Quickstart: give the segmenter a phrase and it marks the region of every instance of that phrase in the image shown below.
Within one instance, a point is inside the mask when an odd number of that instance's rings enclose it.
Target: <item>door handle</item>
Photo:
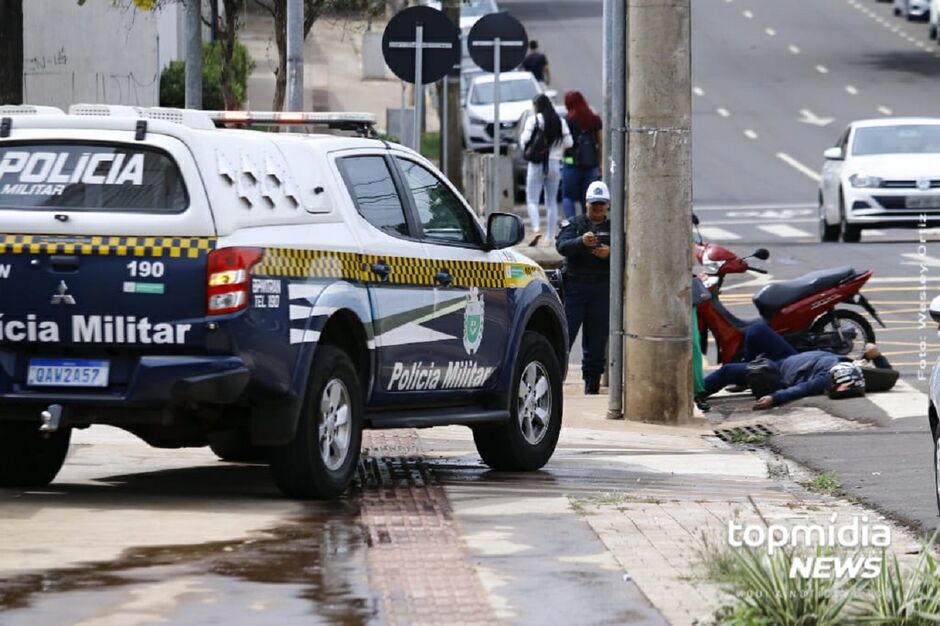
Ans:
[[[453,281],[453,277],[446,268],[442,269],[436,273],[434,278],[435,282],[445,287],[449,287]]]
[[[388,282],[391,269],[389,265],[383,261],[370,264],[371,272],[379,276],[382,282]]]

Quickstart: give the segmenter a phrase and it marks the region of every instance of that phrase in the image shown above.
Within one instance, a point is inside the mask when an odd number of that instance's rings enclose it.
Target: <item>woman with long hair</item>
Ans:
[[[531,227],[535,235],[530,245],[535,245],[541,236],[539,209],[540,197],[543,193],[547,210],[547,242],[553,246],[557,219],[557,198],[560,181],[560,171],[564,150],[573,146],[570,133],[565,120],[559,117],[550,99],[544,93],[533,98],[533,114],[527,117],[520,139],[520,145],[528,162],[527,173],[526,198]]]
[[[563,207],[566,218],[571,219],[576,215],[575,203],[579,203],[582,215],[586,210],[584,200],[586,191],[591,182],[599,180],[598,169],[601,162],[602,124],[601,119],[591,108],[581,92],[573,90],[566,93],[564,100],[567,111],[566,121],[570,130],[573,144],[571,148],[565,151],[562,172]]]

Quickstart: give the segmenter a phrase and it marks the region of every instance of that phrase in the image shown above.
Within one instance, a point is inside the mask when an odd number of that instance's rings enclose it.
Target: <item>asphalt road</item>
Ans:
[[[812,270],[846,264],[874,270],[875,276],[863,291],[885,320],[886,330],[875,326],[879,344],[912,387],[925,392],[925,381],[940,351],[934,326],[923,326],[918,318],[921,299],[940,294],[940,253],[933,242],[919,250],[919,233],[911,230],[865,231],[862,244],[818,244],[817,189],[822,155],[851,120],[896,115],[936,115],[940,107],[940,50],[927,36],[927,25],[892,17],[891,4],[865,0],[794,0],[776,3],[753,0],[697,0],[692,3],[693,37],[693,155],[694,201],[705,238],[745,253],[761,245],[770,249],[769,277],[750,275],[728,283],[725,300],[740,317],[757,316],[749,297],[766,281],[793,278]],[[828,407],[843,418],[879,424],[863,433],[809,434],[776,438],[781,450],[816,469],[834,471],[841,479],[846,491],[915,526],[929,528],[937,525],[929,438],[926,425],[926,396],[916,398],[892,415],[891,401]],[[521,19],[549,57],[556,90],[580,89],[597,109],[602,104],[600,0],[572,0],[544,3],[533,0],[513,0],[499,5]],[[923,406],[922,415],[914,416],[909,406]],[[925,239],[935,242],[939,232],[927,231]],[[922,340],[930,346],[925,355],[921,349]]]

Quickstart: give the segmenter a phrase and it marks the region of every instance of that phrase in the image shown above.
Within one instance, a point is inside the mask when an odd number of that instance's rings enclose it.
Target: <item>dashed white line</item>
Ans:
[[[703,89],[699,87],[693,87],[693,93],[698,96],[704,96],[704,92],[705,93]]]
[[[851,95],[857,95],[858,93],[858,89],[851,85],[846,85],[845,87],[845,91]]]
[[[753,140],[758,138],[758,134],[754,131],[750,129],[747,129],[743,131],[743,133],[746,137],[752,140]]]
[[[885,19],[882,17],[879,16],[875,18],[875,19],[877,23],[883,24],[885,23]]]
[[[718,108],[716,111],[720,116],[725,117],[729,117],[730,113],[727,109],[723,108]]]
[[[812,235],[808,232],[794,227],[787,224],[771,224],[767,225],[761,225],[757,226],[758,229],[773,235],[785,238],[798,238],[811,237]]]
[[[738,235],[719,227],[711,226],[701,226],[699,229],[703,237],[707,240],[736,240],[742,238]]]
[[[776,154],[777,157],[798,171],[816,182],[821,182],[821,178],[818,173],[805,165],[786,153],[781,152]]]
[[[800,48],[795,45],[789,45],[789,51],[794,54],[799,54],[800,52]]]
[[[767,35],[772,37],[776,35],[776,31],[772,28],[766,28],[765,31]]]
[[[750,10],[744,10],[742,14],[745,18],[749,19],[753,19],[754,15]]]
[[[828,74],[829,70],[825,66],[821,65],[817,65],[815,69],[816,69],[816,71],[822,74]]]
[[[924,48],[925,46],[924,42],[920,41],[916,41],[915,44],[916,47],[920,48]]]
[[[886,236],[888,233],[884,231],[875,229],[865,229],[864,233],[866,237],[871,236]]]
[[[894,112],[889,108],[885,106],[880,106],[876,108],[878,112],[886,116],[891,116]]]

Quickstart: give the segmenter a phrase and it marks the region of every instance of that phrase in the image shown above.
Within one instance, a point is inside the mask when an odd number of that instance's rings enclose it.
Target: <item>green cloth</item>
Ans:
[[[703,356],[701,350],[701,346],[700,335],[697,320],[697,310],[693,305],[691,315],[691,331],[693,347],[693,389],[696,396],[705,391],[703,367]]]

